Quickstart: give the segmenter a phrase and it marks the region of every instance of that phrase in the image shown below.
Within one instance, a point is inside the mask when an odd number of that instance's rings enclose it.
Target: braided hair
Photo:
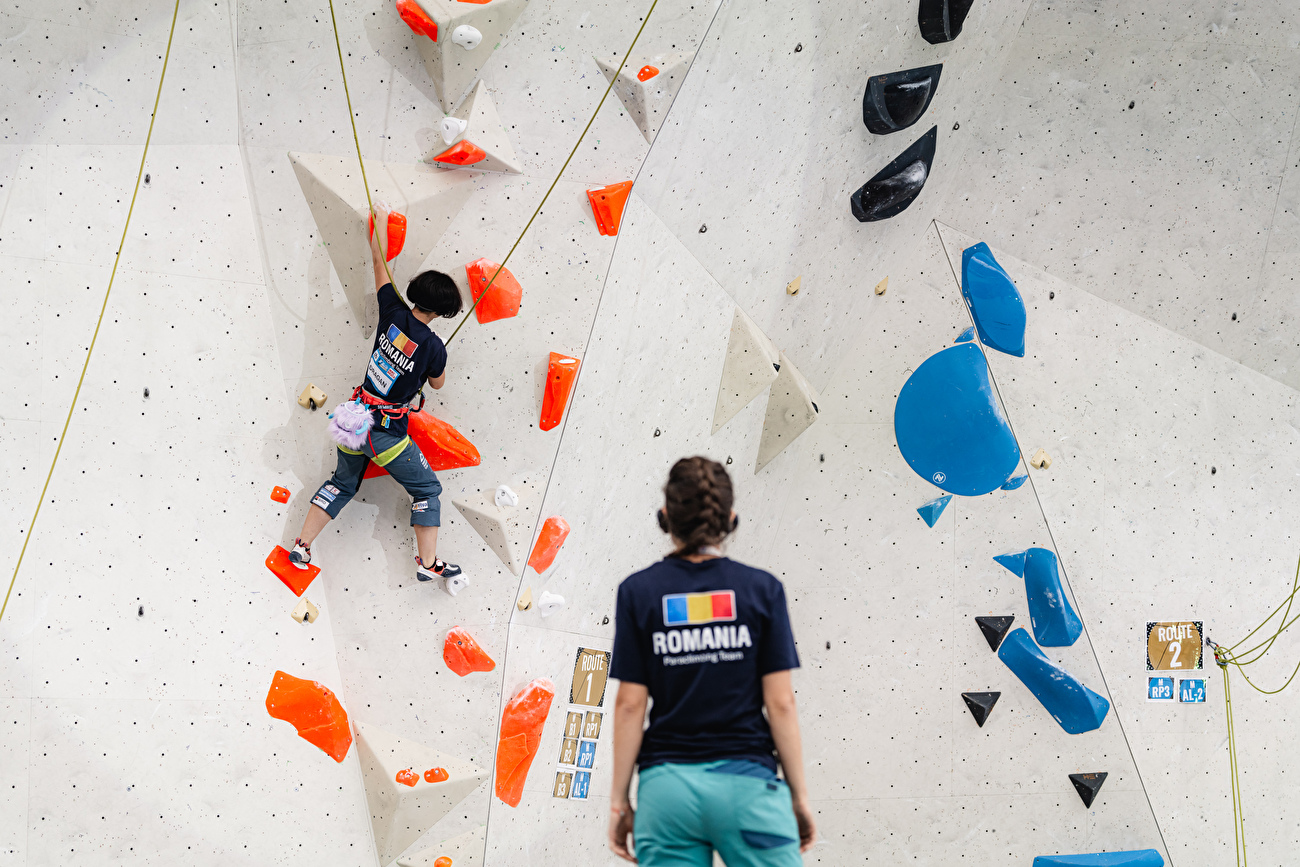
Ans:
[[[703,546],[718,544],[732,529],[733,488],[728,473],[721,464],[701,456],[695,456],[678,460],[672,468],[665,489],[665,515],[670,532],[683,546],[672,556],[683,557],[697,554]]]

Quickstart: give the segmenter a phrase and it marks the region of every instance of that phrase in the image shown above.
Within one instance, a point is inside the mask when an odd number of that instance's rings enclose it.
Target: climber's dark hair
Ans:
[[[665,515],[669,530],[682,544],[682,548],[675,552],[674,556],[687,556],[699,553],[699,549],[707,545],[717,545],[732,529],[733,488],[728,473],[721,464],[701,456],[695,456],[678,460],[672,468],[665,489]]]
[[[408,283],[407,299],[418,310],[425,313],[432,313],[444,318],[452,318],[458,315],[462,308],[462,300],[460,292],[452,278],[448,275],[435,270],[429,270],[419,274]]]

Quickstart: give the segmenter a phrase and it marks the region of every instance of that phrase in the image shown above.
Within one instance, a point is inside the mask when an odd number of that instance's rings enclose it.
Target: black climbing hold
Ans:
[[[974,0],[920,0],[918,15],[918,23],[923,39],[932,44],[939,44],[953,41],[961,32],[964,21]]]
[[[727,466],[728,465],[732,464],[733,460],[731,456],[728,456],[726,462]]]
[[[959,130],[960,127],[959,122],[955,122],[952,129],[955,131]]]
[[[658,437],[662,434],[659,428],[656,428],[654,432],[654,437]]]
[[[148,387],[145,387],[143,391],[143,395],[146,399],[147,398],[151,395],[150,394]]]
[[[996,652],[1014,620],[1014,614],[1005,616],[977,616],[976,621],[991,649]]]
[[[851,205],[854,216],[861,222],[877,221],[895,216],[905,210],[920,193],[928,177],[935,152],[937,137],[937,127],[933,127],[852,195]]]
[[[811,401],[810,401],[815,413],[819,413],[819,409],[816,403]]]
[[[1055,295],[1054,291],[1050,291],[1049,294],[1049,300],[1054,300]]]
[[[1211,474],[1213,475],[1217,473],[1217,468],[1212,466],[1211,469]]]
[[[144,615],[144,609],[142,604],[138,609],[138,616],[143,617]]]
[[[775,370],[779,372],[780,368],[780,364],[778,363],[773,363],[773,366]]]
[[[706,224],[702,224],[698,232],[702,234],[707,232],[707,226]]]
[[[1128,109],[1132,110],[1135,106],[1135,101],[1130,101],[1128,105]]]
[[[149,185],[151,181],[151,176],[149,173],[145,173],[144,181],[145,185]]]
[[[826,644],[826,648],[827,650],[831,649],[831,642],[827,641]]]
[[[1082,800],[1085,807],[1090,807],[1098,792],[1108,775],[1107,771],[1095,773],[1070,774],[1069,778]]]
[[[863,99],[863,117],[865,125],[872,134],[882,135],[906,129],[918,121],[928,107],[936,91],[942,64],[874,76],[868,79]]]
[[[609,623],[609,619],[608,615],[605,615],[602,621],[602,625],[606,625]]]
[[[987,719],[1000,696],[1000,692],[965,692],[960,694],[978,724],[981,728]]]
[[[802,51],[803,49],[802,43],[798,43],[795,48],[794,51],[797,53]]]
[[[1234,312],[1231,317],[1232,321],[1236,321],[1238,317],[1237,318],[1237,313]]]
[[[825,457],[824,453],[823,453],[819,455],[819,462],[825,462]]]

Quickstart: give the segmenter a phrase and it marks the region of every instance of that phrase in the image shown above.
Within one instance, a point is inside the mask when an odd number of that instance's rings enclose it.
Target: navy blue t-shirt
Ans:
[[[629,577],[619,586],[616,611],[616,631],[610,677],[646,686],[653,701],[638,760],[640,769],[667,762],[696,763],[727,759],[749,759],[776,771],[775,746],[763,709],[762,676],[800,666],[790,626],[783,584],[769,573],[722,557],[695,563],[671,556]]]
[[[364,387],[371,394],[393,404],[404,404],[416,397],[427,378],[441,376],[446,367],[447,353],[442,340],[416,317],[398,295],[392,284],[388,283],[378,290],[379,321],[372,354],[369,359]]]

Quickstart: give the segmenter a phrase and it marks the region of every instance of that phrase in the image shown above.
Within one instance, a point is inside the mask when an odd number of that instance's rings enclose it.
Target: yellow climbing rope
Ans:
[[[97,321],[62,431],[58,439],[58,444],[22,546],[3,602],[0,606],[0,619],[3,618],[37,520],[62,449],[96,343],[123,250],[142,176],[170,56],[170,50],[178,16],[179,0],[175,1],[165,55],[147,135],[128,212]]]
[[[473,303],[445,343],[450,343],[475,309],[479,301],[486,295],[538,215],[577,151],[604,103],[613,85],[640,37],[659,0],[653,0],[650,7],[627,50],[615,74],[611,78],[605,91],[570,153],[527,223],[483,290],[475,298]],[[329,0],[331,18],[340,64],[344,89],[349,111],[349,116],[363,179],[366,186],[367,199],[372,221],[375,214],[365,173],[346,77],[344,62],[334,13],[333,0]],[[390,282],[394,279],[385,261],[384,267]]]
[[[1284,683],[1276,689],[1264,689],[1254,683],[1246,673],[1245,668],[1261,660],[1269,651],[1282,633],[1300,618],[1300,614],[1290,615],[1300,588],[1300,561],[1298,561],[1292,592],[1265,619],[1236,644],[1224,647],[1207,638],[1206,642],[1213,650],[1216,664],[1220,667],[1223,678],[1227,725],[1237,864],[1241,867],[1246,867],[1244,819],[1230,688],[1229,667],[1235,667],[1250,687],[1265,695],[1277,694],[1289,686],[1300,670],[1300,661]],[[1277,627],[1269,637],[1246,649],[1240,647],[1266,627],[1281,612]]]

